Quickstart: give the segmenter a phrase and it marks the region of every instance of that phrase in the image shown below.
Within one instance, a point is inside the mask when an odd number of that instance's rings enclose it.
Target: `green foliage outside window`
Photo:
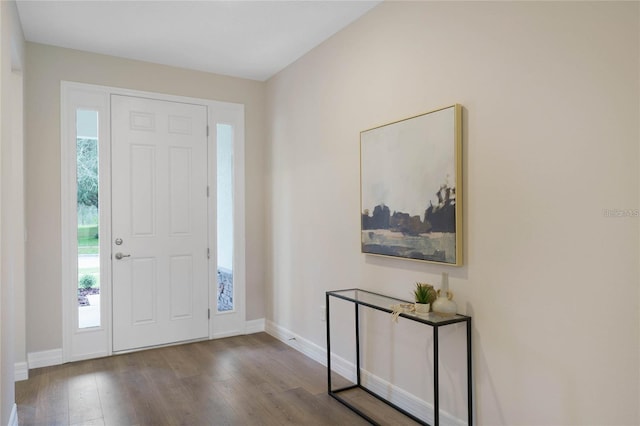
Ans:
[[[98,207],[98,144],[96,139],[77,139],[77,201],[79,205],[81,204]]]
[[[79,287],[85,289],[89,289],[95,287],[96,283],[96,278],[92,275],[88,275],[88,274],[82,276],[79,281]]]

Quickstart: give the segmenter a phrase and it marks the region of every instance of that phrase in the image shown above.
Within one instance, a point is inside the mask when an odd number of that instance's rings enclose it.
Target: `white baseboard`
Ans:
[[[435,424],[433,404],[425,401],[401,388],[390,383],[376,376],[365,370],[361,370],[361,383],[368,389],[430,424]],[[466,426],[467,422],[452,415],[446,411],[440,410],[439,424],[445,426]]]
[[[265,331],[269,334],[319,363],[326,366],[326,350],[318,345],[292,332],[291,331],[276,324],[272,321],[268,320],[266,323]]]
[[[365,370],[361,370],[361,383],[368,389],[407,411],[425,420],[430,424],[434,424],[433,405],[423,400],[395,385]],[[266,324],[265,331],[269,334],[324,366],[327,364],[326,349],[268,320]],[[344,377],[354,383],[356,382],[356,368],[354,363],[333,354],[331,360],[332,371]],[[442,426],[461,426],[466,425],[466,421],[455,417],[441,409],[439,422]]]
[[[52,350],[37,352],[28,353],[27,362],[28,360],[28,369],[38,368],[56,365],[59,365],[63,363],[63,354],[62,349],[54,349]]]
[[[9,420],[8,426],[18,426],[19,424],[17,409],[17,405],[14,403],[12,407],[12,408]]]
[[[28,364],[27,362],[18,362],[14,364],[14,377],[15,381],[20,381],[27,380],[29,371]]]
[[[232,330],[234,331],[227,332],[215,333],[211,335],[211,339],[218,339],[237,336],[244,334],[239,330]]]
[[[266,331],[265,330],[265,319],[263,318],[261,319],[251,320],[245,322],[245,334],[252,334],[262,332]]]
[[[230,337],[256,333],[265,331],[264,319],[258,319],[256,320],[245,321],[244,329],[241,328],[237,330],[215,333],[211,335],[211,339],[217,339]]]
[[[62,349],[55,349],[46,351],[28,353],[28,363],[16,363],[15,367],[16,375],[16,380],[26,380],[28,377],[28,369],[38,368],[63,364]],[[245,322],[245,330],[237,330],[229,332],[215,334],[211,337],[215,339],[236,336],[244,334],[250,334],[265,331],[265,319],[259,319]],[[99,354],[95,356],[104,356],[104,354]],[[84,358],[92,358],[92,355]]]
[[[287,329],[276,324],[272,321],[266,321],[265,331],[269,334],[295,349],[317,362],[325,366],[327,365],[327,358],[326,349],[294,333]],[[337,355],[333,354],[331,360],[332,366],[332,370],[336,373],[353,382],[357,379],[354,364]]]

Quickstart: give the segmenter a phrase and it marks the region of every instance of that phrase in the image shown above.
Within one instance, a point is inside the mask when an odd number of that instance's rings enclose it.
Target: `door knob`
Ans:
[[[115,254],[115,258],[118,260],[119,260],[125,257],[130,257],[130,254],[123,254],[119,252]]]

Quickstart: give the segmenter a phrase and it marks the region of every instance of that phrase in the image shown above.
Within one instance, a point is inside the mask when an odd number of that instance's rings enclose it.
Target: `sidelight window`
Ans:
[[[217,297],[217,312],[233,311],[234,307],[233,262],[233,242],[234,238],[233,205],[233,126],[226,124],[217,124],[217,147],[216,151],[217,165],[217,263],[218,292]]]
[[[78,285],[78,328],[100,327],[101,323],[100,312],[100,278],[99,233],[99,160],[98,121],[98,111],[77,109],[76,114],[76,158],[77,211]]]

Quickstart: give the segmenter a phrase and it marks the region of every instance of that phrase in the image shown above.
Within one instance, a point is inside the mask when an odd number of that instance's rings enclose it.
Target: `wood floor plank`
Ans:
[[[190,377],[182,380],[186,394],[198,412],[199,416],[202,420],[199,424],[207,425],[211,424],[220,425],[231,425],[238,424],[235,420],[235,414],[230,406],[225,402],[223,398],[218,396],[214,388],[217,382],[209,380],[207,377],[199,376],[201,377]]]
[[[342,392],[339,395],[374,419],[379,425],[398,426],[416,426],[418,423],[389,406],[363,390],[359,389],[355,389]]]
[[[78,424],[87,423],[95,420],[102,419],[102,409],[96,381],[94,374],[82,374],[78,375],[70,375],[66,381],[69,398],[69,422],[72,424]]]
[[[96,381],[101,404],[103,412],[103,418],[106,426],[132,425],[137,424],[137,418],[134,406],[131,403],[128,386],[128,379],[129,371],[123,371],[113,370],[108,372],[102,371],[96,374]]]
[[[326,394],[326,368],[265,333],[254,334],[141,351],[109,357],[31,370],[29,380],[16,383],[16,396],[20,425],[66,425],[142,426],[171,425],[212,425],[216,426],[255,425],[273,426],[292,425],[365,425],[366,421]],[[367,407],[375,411],[379,409],[374,401],[364,400]],[[394,420],[392,414],[381,408],[384,420]]]
[[[36,424],[47,424],[58,425],[69,424],[69,416],[68,393],[65,382],[67,377],[65,368],[59,369],[51,369],[45,373],[41,380],[41,388],[43,391],[38,393],[38,398],[36,406],[35,419]]]
[[[23,381],[17,383],[15,389],[16,394],[15,399],[21,403],[18,407],[20,421],[24,424],[35,424],[36,420],[36,409],[41,381],[42,375],[36,375],[30,376],[29,380]]]
[[[71,426],[105,426],[105,424],[104,419],[100,418],[88,421],[84,421],[77,423],[71,423]]]
[[[239,380],[233,379],[215,383],[213,391],[216,398],[224,402],[232,411],[229,413],[234,424],[271,425],[275,425],[282,424],[279,420],[277,413],[264,409],[259,402],[253,395],[253,387],[248,388],[240,384]]]
[[[296,408],[297,414],[305,425],[320,425],[328,423],[333,424],[347,424],[351,425],[368,424],[367,422],[345,407],[336,407],[328,410],[328,405],[333,403],[326,399],[319,399],[314,395],[302,388],[294,388],[282,393],[280,397],[280,401],[288,406]]]

